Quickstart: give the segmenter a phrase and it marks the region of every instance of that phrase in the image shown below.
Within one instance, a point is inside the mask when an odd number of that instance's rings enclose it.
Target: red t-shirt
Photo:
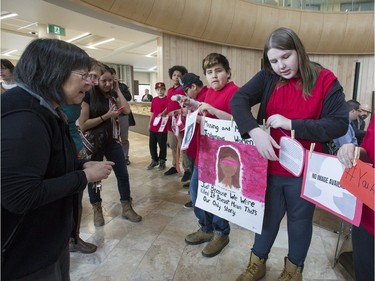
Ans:
[[[365,149],[366,149],[368,157],[368,162],[374,165],[374,118],[372,118],[365,136],[360,146]],[[372,209],[365,205],[363,205],[363,209],[362,214],[361,223],[369,233],[373,236],[374,236],[374,212]]]
[[[289,119],[319,119],[321,114],[324,100],[333,86],[336,80],[336,78],[332,72],[326,69],[325,69],[320,72],[317,80],[310,97],[305,99],[302,95],[302,88],[297,84],[300,78],[292,78],[285,84],[277,84],[271,96],[266,109],[266,118],[267,118],[275,114],[279,114]],[[268,161],[268,173],[273,175],[282,176],[294,176],[282,167],[278,161]],[[280,138],[283,136],[291,136],[291,132],[280,128],[276,129],[271,128],[271,135],[278,144],[280,143]],[[303,147],[309,150],[312,141],[297,139]],[[322,152],[322,143],[316,142],[315,151]],[[280,152],[275,148],[276,156]]]
[[[165,96],[162,98],[159,97],[159,96],[155,96],[157,97],[154,97],[151,103],[151,107],[150,110],[153,114],[150,124],[150,131],[155,132],[160,132],[158,131],[162,122],[160,121],[155,127],[153,124],[155,117],[156,117],[167,108],[167,105],[168,101],[166,96]],[[163,132],[166,132],[166,128],[165,128]]]
[[[232,82],[230,82],[225,85],[223,89],[216,91],[212,88],[208,88],[204,102],[209,104],[213,106],[215,108],[221,110],[230,114],[232,113],[230,106],[230,100],[235,93],[238,89],[239,87]],[[218,119],[217,117],[208,113],[207,112],[206,116],[211,118]],[[200,138],[198,136],[197,139],[197,148],[199,147],[200,143],[199,142]],[[199,150],[200,149],[197,149],[196,157],[196,161],[198,160]]]
[[[198,141],[200,132],[200,124],[198,123],[197,122],[194,133],[188,148],[187,150],[187,154],[189,158],[195,159],[196,157],[198,145]],[[205,99],[208,89],[205,85],[198,94],[195,100],[199,102],[203,102]]]
[[[172,96],[180,94],[181,95],[185,95],[184,90],[178,86],[169,88],[167,94],[167,102],[168,100],[167,109],[167,113],[168,113],[181,108],[179,103],[176,101],[171,100]],[[168,122],[166,127],[168,131],[172,131],[172,118],[170,118],[169,117]]]

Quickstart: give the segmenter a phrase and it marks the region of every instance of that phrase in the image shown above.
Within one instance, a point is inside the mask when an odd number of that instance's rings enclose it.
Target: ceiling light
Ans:
[[[115,38],[112,38],[99,42],[86,46],[89,48],[93,48],[99,45],[101,45],[115,40]]]
[[[78,40],[91,35],[91,33],[87,32],[85,33],[80,35],[66,41],[66,42],[71,43]]]
[[[155,66],[151,68],[147,71],[156,71],[157,70],[157,66]]]
[[[155,57],[155,54],[157,54],[157,50],[153,52],[146,55],[146,57]]]
[[[2,55],[6,56],[10,56],[9,55],[18,51],[19,50],[15,49],[10,51],[9,51],[2,54]]]
[[[39,22],[35,22],[30,24],[29,24],[25,26],[23,26],[17,29],[18,30],[24,29],[34,25],[37,25],[38,23]]]
[[[9,14],[5,14],[0,16],[0,20],[4,20],[3,19],[14,17],[19,15],[15,13],[7,13]]]

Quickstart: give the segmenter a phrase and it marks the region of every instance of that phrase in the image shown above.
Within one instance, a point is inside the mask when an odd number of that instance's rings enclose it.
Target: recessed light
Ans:
[[[4,20],[3,19],[14,17],[19,15],[15,13],[7,13],[9,14],[5,14],[0,16],[0,20]]]
[[[101,45],[115,40],[115,38],[112,38],[99,42],[86,46],[89,48],[93,48],[99,45]]]

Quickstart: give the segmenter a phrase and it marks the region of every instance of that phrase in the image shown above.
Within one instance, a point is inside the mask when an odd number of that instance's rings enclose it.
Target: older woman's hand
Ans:
[[[84,164],[84,170],[88,182],[95,182],[108,178],[112,170],[112,166],[116,163],[109,161],[89,161]]]

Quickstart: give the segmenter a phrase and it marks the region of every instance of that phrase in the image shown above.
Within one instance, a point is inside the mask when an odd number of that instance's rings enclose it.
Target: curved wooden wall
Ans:
[[[291,10],[249,3],[245,0],[113,0],[71,0],[77,3],[115,16],[171,34],[207,42],[245,48],[261,50],[268,35],[275,29],[282,26],[292,28],[300,37],[304,43],[307,52],[314,54],[374,54],[374,12],[344,13],[318,12],[299,10]]]

